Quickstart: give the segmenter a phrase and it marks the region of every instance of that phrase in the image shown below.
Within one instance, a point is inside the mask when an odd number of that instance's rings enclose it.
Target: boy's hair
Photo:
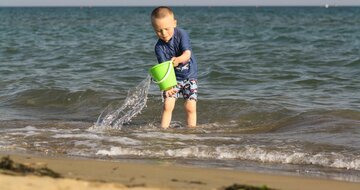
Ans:
[[[160,6],[156,8],[152,11],[151,16],[151,20],[164,18],[165,17],[169,15],[175,16],[174,15],[174,14],[171,8],[166,6]]]

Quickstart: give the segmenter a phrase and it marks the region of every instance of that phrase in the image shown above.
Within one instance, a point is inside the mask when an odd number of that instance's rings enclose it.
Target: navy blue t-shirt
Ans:
[[[175,69],[175,73],[177,81],[189,80],[193,79],[197,80],[197,63],[191,47],[190,42],[189,36],[185,30],[179,28],[175,28],[173,36],[168,43],[167,43],[160,39],[157,42],[155,46],[155,52],[158,62],[160,63],[171,60],[172,57],[177,57],[183,54],[184,50],[191,50],[191,57],[189,62],[185,63],[180,63]]]

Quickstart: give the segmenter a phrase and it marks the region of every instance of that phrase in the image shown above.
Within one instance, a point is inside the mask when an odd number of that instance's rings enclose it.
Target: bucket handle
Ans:
[[[169,69],[173,68],[170,66],[172,66],[172,62],[170,62],[167,72],[163,78],[159,81],[153,80],[154,83],[158,84],[164,82],[166,78],[167,78],[170,73],[171,70]]]

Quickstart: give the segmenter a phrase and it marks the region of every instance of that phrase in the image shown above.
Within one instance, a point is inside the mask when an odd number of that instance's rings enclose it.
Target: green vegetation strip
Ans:
[[[253,186],[238,184],[234,184],[230,186],[224,188],[224,190],[274,190],[276,189],[269,188],[266,186],[257,187]]]
[[[16,163],[12,160],[11,160],[9,156],[5,156],[7,157],[2,157],[0,163],[0,171],[2,171],[2,173],[12,175],[22,175],[31,174],[39,176],[47,176],[55,178],[61,178],[62,176],[58,173],[46,167],[36,168],[31,167],[20,163]]]

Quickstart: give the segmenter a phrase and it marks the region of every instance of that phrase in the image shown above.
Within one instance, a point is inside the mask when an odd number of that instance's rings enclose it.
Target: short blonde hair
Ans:
[[[156,8],[152,11],[151,16],[151,20],[153,21],[155,19],[160,19],[166,17],[170,15],[174,17],[174,14],[171,8],[166,6],[161,6]]]

